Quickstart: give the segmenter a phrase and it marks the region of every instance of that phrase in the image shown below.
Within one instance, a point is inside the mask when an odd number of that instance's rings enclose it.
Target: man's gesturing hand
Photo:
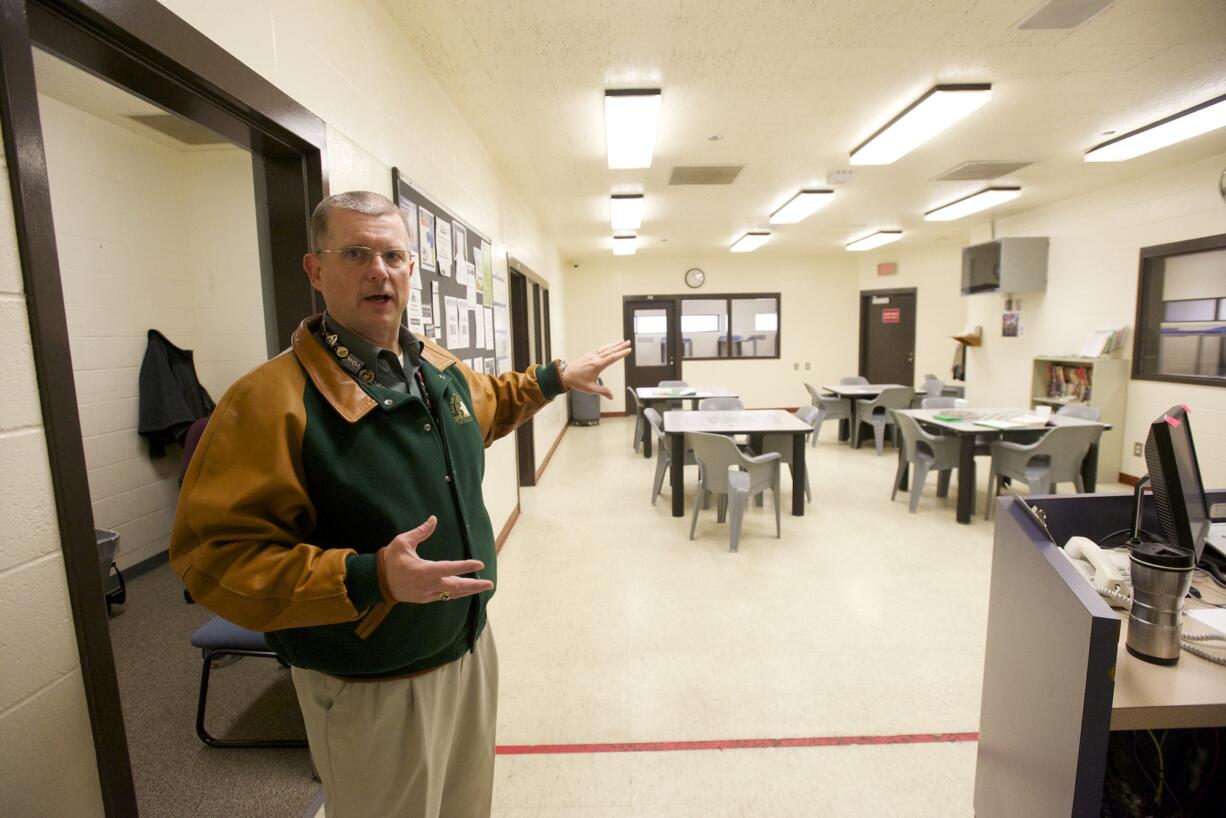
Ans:
[[[488,580],[462,577],[458,575],[480,571],[484,566],[480,560],[428,561],[417,554],[417,547],[433,533],[438,520],[432,514],[422,525],[400,534],[379,552],[379,560],[388,586],[395,600],[402,602],[426,603],[460,598],[493,589],[493,583]]]
[[[611,400],[614,396],[608,388],[597,383],[598,376],[610,365],[629,356],[631,349],[630,342],[625,340],[610,343],[569,362],[561,377],[565,389],[601,395]]]

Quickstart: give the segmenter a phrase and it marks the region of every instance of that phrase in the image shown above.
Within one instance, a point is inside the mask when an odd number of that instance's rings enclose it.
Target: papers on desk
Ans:
[[[1022,421],[1014,420],[992,419],[986,419],[984,420],[978,420],[974,421],[975,425],[1001,430],[1011,429],[1023,427],[1032,424]]]
[[[697,393],[694,388],[658,388],[656,394],[672,396],[691,396]]]
[[[978,413],[970,410],[947,409],[938,411],[933,417],[936,421],[957,422],[967,420],[972,420],[978,417]]]
[[[1185,610],[1185,614],[1189,617],[1223,634],[1226,634],[1226,609],[1219,609],[1207,608],[1205,609]]]

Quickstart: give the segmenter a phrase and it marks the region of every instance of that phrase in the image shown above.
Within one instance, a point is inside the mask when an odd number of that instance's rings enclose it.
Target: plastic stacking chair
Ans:
[[[703,399],[699,404],[699,411],[739,411],[744,409],[744,404],[739,398],[725,397],[714,397]]]
[[[657,383],[657,388],[686,388],[689,386],[687,382],[683,380],[664,380]]]
[[[699,512],[709,494],[714,493],[718,497],[717,520],[723,522],[726,511],[729,518],[730,551],[735,552],[738,548],[744,513],[751,497],[769,488],[773,492],[777,538],[781,537],[780,495],[780,458],[777,452],[748,457],[726,436],[706,433],[688,433],[687,439],[700,466],[698,494],[695,500],[689,539],[693,541]]]
[[[909,408],[914,391],[911,387],[891,387],[886,389],[874,400],[861,402],[858,411],[858,420],[853,431],[853,449],[859,446],[859,425],[866,422],[873,427],[877,453],[880,457],[883,452],[884,435],[886,427],[894,425],[894,416],[889,410],[896,409],[904,409]]]
[[[1092,421],[1099,421],[1103,411],[1099,408],[1081,404],[1066,404],[1058,409],[1055,413],[1055,417],[1068,417]]]
[[[958,398],[951,397],[924,397],[921,402],[921,408],[926,409],[935,409],[956,408]]]
[[[870,382],[865,376],[847,376],[840,378],[840,385],[868,385]]]
[[[1059,482],[1073,482],[1079,494],[1085,492],[1081,472],[1082,463],[1091,445],[1101,433],[1103,427],[1097,426],[1054,426],[1037,442],[1024,444],[1002,441],[993,442],[991,446],[991,468],[988,485],[989,492],[985,518],[990,520],[995,499],[999,492],[1003,478],[1025,483],[1032,493],[1045,494],[1052,493]]]
[[[851,416],[851,405],[848,399],[831,396],[823,396],[812,385],[805,383],[805,387],[810,394],[812,406],[817,409],[817,416],[814,422],[814,433],[811,437],[810,446],[815,448],[822,423],[829,419],[842,420],[849,420]]]
[[[671,462],[671,447],[663,428],[662,417],[655,409],[650,407],[644,410],[646,421],[650,426],[656,439],[657,447],[657,456],[656,467],[651,497],[651,503],[654,507],[661,491],[665,475]],[[687,444],[684,465],[693,465],[697,463],[692,450]]]
[[[928,398],[936,398],[942,395],[944,388],[944,383],[940,380],[934,377],[927,377],[913,399],[913,408],[919,408],[921,399]]]
[[[912,470],[909,511],[915,514],[929,472],[935,470],[939,473],[938,496],[947,497],[952,470],[959,464],[959,444],[957,440],[928,432],[910,415],[895,414],[894,419],[902,438],[899,461],[891,495],[891,502],[895,499],[907,464],[911,464]]]
[[[264,634],[243,628],[219,616],[215,616],[192,634],[191,645],[201,649],[203,658],[196,724],[196,732],[200,739],[209,746],[227,748],[306,747],[308,742],[304,739],[220,739],[207,732],[205,721],[210,675],[218,659],[230,656],[266,658],[281,662],[267,644]]]
[[[780,454],[781,463],[788,465],[790,471],[794,472],[792,456],[793,446],[793,438],[792,434],[774,433],[767,433],[762,436],[761,448],[755,454],[774,453]],[[811,406],[797,408],[793,415],[814,428],[816,434],[816,426],[819,410]],[[807,502],[811,502],[812,498],[808,470],[806,468],[804,489]]]
[[[633,440],[633,448],[636,453],[639,452],[642,445],[644,428],[644,411],[635,391],[633,387],[627,387],[627,397],[626,410],[634,413],[636,419]]]

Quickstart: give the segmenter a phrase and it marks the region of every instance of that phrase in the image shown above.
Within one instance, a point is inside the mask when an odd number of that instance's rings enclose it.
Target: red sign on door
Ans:
[[[900,308],[887,308],[882,310],[881,316],[882,322],[887,324],[892,323],[900,323]]]

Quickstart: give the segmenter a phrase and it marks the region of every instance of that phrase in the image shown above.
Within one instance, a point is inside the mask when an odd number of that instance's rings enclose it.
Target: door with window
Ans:
[[[681,378],[681,360],[677,349],[679,336],[677,303],[674,299],[648,300],[625,300],[623,308],[624,336],[632,340],[632,353],[626,360],[626,385],[632,388],[655,386],[662,380],[676,380]]]
[[[861,292],[860,327],[860,350],[859,373],[873,383],[911,385],[915,384],[914,369],[916,321],[916,289],[865,291]]]

